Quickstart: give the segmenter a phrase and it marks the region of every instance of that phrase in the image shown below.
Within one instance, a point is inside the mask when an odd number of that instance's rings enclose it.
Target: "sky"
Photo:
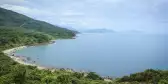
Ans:
[[[0,7],[15,11],[26,15],[33,18],[51,23],[55,25],[71,28],[78,30],[99,29],[110,29],[116,31],[140,31],[150,33],[168,33],[168,0],[0,0]]]

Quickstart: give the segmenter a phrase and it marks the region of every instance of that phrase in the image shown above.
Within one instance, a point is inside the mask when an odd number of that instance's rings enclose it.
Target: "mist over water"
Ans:
[[[86,33],[82,34],[79,34],[77,38],[75,39],[56,40],[56,43],[47,45],[43,45],[32,47],[27,48],[16,52],[17,55],[28,56],[26,57],[31,57],[32,60],[34,60],[40,65],[55,67],[64,68],[72,68],[78,70],[87,70],[96,72],[101,75],[106,76],[110,76],[117,77],[125,75],[129,75],[131,73],[142,71],[146,69],[152,68],[155,69],[168,69],[168,51],[167,53],[168,47],[168,40],[167,35],[159,34],[131,34],[111,33]]]

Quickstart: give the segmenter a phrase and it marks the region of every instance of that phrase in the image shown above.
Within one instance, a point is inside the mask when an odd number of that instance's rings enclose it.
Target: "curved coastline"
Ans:
[[[9,49],[2,51],[4,54],[8,56],[13,60],[20,64],[28,66],[34,66],[38,68],[36,69],[43,70],[51,70],[49,71],[53,72],[57,70],[64,70],[70,72],[75,72],[84,73],[86,75],[91,71],[77,70],[70,68],[61,68],[51,67],[41,66],[37,64],[34,62],[35,63],[31,62],[33,63],[28,62],[28,57],[15,55],[15,52],[19,50],[21,50],[32,46],[19,46],[21,47],[17,47]],[[103,76],[101,77],[105,80],[104,81],[110,82],[113,77],[107,76]],[[55,43],[55,41],[52,41],[47,44],[54,43]],[[42,44],[37,44],[39,45],[35,45],[33,46],[44,45]]]
[[[51,40],[50,42],[42,43],[35,44],[31,45],[27,45],[16,47],[9,49],[3,50],[2,52],[6,55],[8,56],[13,60],[21,64],[25,65],[34,66],[38,68],[40,70],[48,70],[52,71],[59,70],[65,70],[71,72],[77,72],[86,73],[88,72],[83,70],[77,71],[76,70],[69,68],[59,68],[51,67],[41,66],[35,63],[35,61],[31,60],[27,60],[29,59],[29,57],[21,56],[16,55],[15,53],[16,51],[24,49],[29,47],[41,45],[52,44],[56,42],[56,40]],[[75,39],[76,37],[77,36],[73,37],[70,39]],[[33,61],[34,62],[29,63],[31,62],[27,62],[29,61]]]
[[[15,55],[15,53],[16,51],[30,47],[32,46],[19,46],[21,47],[17,47],[9,49],[3,51],[4,54],[8,56],[15,61],[21,64],[25,65],[34,66],[38,68],[40,70],[49,70],[53,72],[56,70],[65,70],[71,72],[78,72],[80,71],[75,71],[74,69],[68,68],[61,68],[49,67],[41,66],[37,64],[34,62],[30,63],[29,61],[28,63],[28,57]],[[86,73],[88,72],[84,71],[81,70],[80,72],[85,73]],[[50,43],[54,43],[52,40]],[[37,45],[41,45],[43,44],[39,44]]]
[[[41,70],[44,69],[48,69],[45,67],[43,67],[36,64],[26,62],[26,60],[27,62],[26,57],[22,56],[16,56],[15,53],[16,51],[29,47],[27,46],[19,46],[21,47],[17,47],[9,49],[3,51],[4,54],[8,56],[15,61],[21,64],[26,65],[35,66],[39,69]]]
[[[15,61],[21,64],[26,65],[34,66],[41,70],[45,69],[46,70],[51,70],[52,71],[60,69],[58,70],[62,69],[60,70],[65,70],[71,72],[79,72],[86,73],[90,71],[86,71],[82,70],[78,71],[74,69],[70,68],[63,68],[49,67],[39,65],[35,63],[36,62],[32,60],[28,60],[29,58],[30,57],[23,56],[19,56],[15,54],[16,51],[24,49],[30,47],[34,46],[45,45],[52,44],[56,42],[56,40],[51,40],[50,42],[37,44],[31,45],[27,45],[16,47],[9,49],[3,50],[2,52],[6,55],[8,56]],[[74,37],[70,39],[74,39],[77,37]],[[29,62],[32,61],[31,63]]]

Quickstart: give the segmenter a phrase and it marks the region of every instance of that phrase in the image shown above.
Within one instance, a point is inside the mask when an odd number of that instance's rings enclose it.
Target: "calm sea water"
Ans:
[[[164,69],[162,70],[168,69],[168,37],[165,35],[143,34],[127,34],[108,33],[104,34],[80,34],[76,39],[56,40],[56,43],[47,45],[43,45],[39,46],[31,47],[16,52],[16,54],[29,57],[34,60],[39,64],[41,65],[54,67],[65,68],[73,68],[77,70],[87,70],[96,72],[101,75],[106,76],[110,76],[117,77],[130,74],[131,73],[142,71],[146,69],[152,68],[155,69]]]

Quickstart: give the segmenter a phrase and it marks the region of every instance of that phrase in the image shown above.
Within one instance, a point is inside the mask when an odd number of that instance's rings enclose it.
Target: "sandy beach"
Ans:
[[[17,56],[16,57],[15,52],[22,49],[27,48],[27,46],[19,46],[21,47],[17,47],[9,49],[3,51],[4,54],[8,56],[15,61],[21,64],[26,65],[35,66],[39,69],[41,70],[44,69],[48,69],[48,68],[40,66],[36,64],[26,62],[27,60],[27,58],[23,56]]]

